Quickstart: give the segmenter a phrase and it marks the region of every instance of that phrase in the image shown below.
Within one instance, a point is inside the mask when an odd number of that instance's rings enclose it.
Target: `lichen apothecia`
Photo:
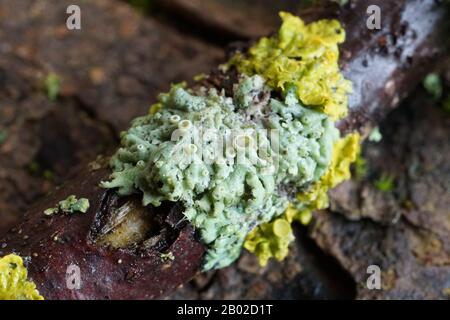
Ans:
[[[327,190],[350,177],[349,165],[355,160],[359,150],[359,135],[355,133],[342,138],[334,123],[347,114],[348,95],[351,91],[351,83],[341,75],[338,64],[338,45],[344,41],[346,34],[337,20],[321,20],[307,25],[299,18],[287,13],[281,13],[282,25],[277,35],[262,39],[246,52],[236,54],[222,69],[226,71],[235,68],[239,74],[230,93],[218,89],[205,87],[190,89],[184,84],[174,85],[169,92],[160,95],[158,103],[152,106],[148,115],[135,119],[130,129],[121,135],[121,147],[111,159],[112,174],[109,181],[101,183],[104,188],[117,188],[119,195],[141,194],[144,205],[158,206],[164,201],[180,201],[184,206],[184,215],[198,231],[208,248],[204,263],[204,270],[225,267],[237,259],[243,246],[258,255],[263,265],[270,257],[285,258],[289,244],[293,238],[291,224],[295,220],[307,224],[311,218],[311,210],[328,206]]]

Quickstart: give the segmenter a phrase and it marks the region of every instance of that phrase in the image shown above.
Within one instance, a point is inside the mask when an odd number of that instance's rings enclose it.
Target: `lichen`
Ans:
[[[320,20],[306,25],[301,19],[285,12],[280,12],[283,22],[277,36],[262,39],[245,54],[239,53],[229,62],[227,66],[236,66],[240,72],[251,75],[258,74],[267,80],[269,86],[284,93],[291,87],[294,86],[298,97],[302,104],[321,111],[331,116],[334,121],[347,115],[348,94],[351,90],[351,81],[345,80],[340,72],[338,64],[339,53],[338,46],[345,38],[345,31],[337,20]]]
[[[236,67],[240,74],[239,79],[234,85],[231,96],[215,89],[198,88],[194,91],[181,84],[173,86],[169,92],[160,95],[157,103],[151,106],[148,115],[135,119],[130,129],[121,134],[121,147],[112,158],[110,164],[113,170],[109,181],[101,182],[104,188],[116,188],[119,195],[141,194],[144,205],[160,206],[163,201],[180,201],[184,206],[184,215],[198,231],[203,241],[208,247],[204,263],[205,270],[227,266],[237,258],[247,236],[245,247],[259,255],[263,264],[272,256],[281,259],[286,256],[289,244],[293,238],[291,223],[296,220],[306,224],[312,219],[312,210],[328,206],[327,190],[350,176],[349,166],[358,151],[359,135],[354,134],[340,139],[334,122],[347,114],[347,95],[351,90],[351,83],[343,78],[338,67],[338,45],[344,41],[345,33],[337,20],[322,20],[306,25],[302,20],[287,13],[281,13],[283,23],[277,36],[262,39],[246,53],[237,53],[224,68]]]
[[[66,199],[61,201],[54,207],[46,209],[44,212],[45,215],[51,215],[59,213],[71,214],[77,212],[86,213],[89,208],[90,204],[88,199],[84,198],[77,199],[75,195],[69,195]]]
[[[309,208],[316,209],[323,209],[328,207],[328,200],[327,191],[332,188],[351,177],[350,166],[356,159],[360,151],[360,136],[357,132],[346,136],[338,140],[333,147],[333,157],[329,168],[324,176],[310,189],[306,192],[297,194],[298,207],[301,209]]]
[[[292,230],[290,222],[283,216],[268,223],[264,223],[253,230],[249,233],[244,244],[245,248],[259,257],[260,266],[265,266],[269,259],[273,257],[280,261],[287,257],[289,244],[294,240],[294,236]]]
[[[371,132],[368,137],[368,141],[375,142],[380,142],[382,139],[382,135],[378,126],[376,126]]]
[[[262,266],[266,265],[269,258],[274,257],[278,260],[284,259],[288,253],[288,246],[294,239],[291,228],[284,227],[285,232],[274,232],[273,226],[275,222],[280,223],[281,220],[285,225],[297,221],[305,225],[309,223],[312,217],[312,211],[328,208],[328,198],[327,194],[328,190],[336,186],[351,177],[350,166],[357,158],[360,151],[359,134],[354,133],[340,139],[335,144],[333,150],[333,158],[327,171],[321,178],[321,179],[305,192],[298,193],[297,198],[288,207],[283,215],[271,222],[256,227],[248,236],[244,244],[244,247],[258,256]]]
[[[339,53],[338,46],[345,38],[345,33],[337,20],[321,20],[307,25],[299,18],[287,13],[280,13],[283,23],[277,36],[270,38],[264,38],[251,48],[246,55],[238,53],[227,66],[236,66],[239,71],[249,74],[260,74],[267,78],[272,87],[278,90],[283,94],[294,87],[300,101],[308,107],[317,109],[329,115],[334,121],[347,115],[348,95],[351,91],[351,83],[341,75],[338,64]],[[359,152],[359,135],[353,134],[339,140],[334,146],[333,160],[326,174],[308,190],[298,194],[296,201],[290,204],[283,216],[277,218],[273,221],[255,228],[247,237],[244,247],[259,257],[261,265],[265,265],[270,257],[274,257],[279,260],[284,259],[288,252],[289,243],[293,240],[292,230],[284,233],[275,233],[273,227],[275,221],[290,225],[294,220],[307,225],[312,217],[312,210],[322,209],[328,207],[328,200],[327,191],[341,182],[350,178],[350,164],[354,162]]]
[[[285,184],[297,189],[303,188],[320,179],[327,169],[331,160],[333,143],[338,137],[338,132],[330,118],[325,114],[302,106],[296,98],[294,91],[287,93],[284,102],[268,96],[270,91],[259,76],[243,77],[235,89],[233,97],[227,97],[213,89],[197,94],[180,86],[174,86],[169,93],[159,96],[160,111],[134,120],[131,128],[122,134],[122,146],[110,161],[114,171],[110,181],[102,184],[105,188],[118,188],[119,194],[126,195],[139,192],[143,194],[143,204],[158,206],[164,201],[182,201],[186,209],[184,214],[199,231],[204,242],[209,245],[205,265],[206,269],[226,266],[238,257],[245,237],[254,227],[283,213],[289,202],[288,197],[279,186]],[[225,151],[216,153],[216,133],[220,133]],[[270,136],[274,131],[279,139],[277,149],[271,146]],[[248,140],[248,144],[242,151],[235,143]],[[207,132],[213,133],[210,138],[206,137]],[[258,100],[265,95],[264,101]]]
[[[28,274],[27,270],[24,265],[21,257],[14,254],[11,254],[0,258],[0,300],[43,300],[43,298],[38,291],[35,284],[31,281],[27,280]]]

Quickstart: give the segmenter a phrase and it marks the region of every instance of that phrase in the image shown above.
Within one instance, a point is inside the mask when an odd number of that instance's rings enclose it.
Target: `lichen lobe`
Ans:
[[[39,294],[35,284],[31,281],[27,280],[28,274],[26,267],[24,266],[22,258],[19,255],[11,254],[0,258],[0,300],[41,300],[45,299]]]

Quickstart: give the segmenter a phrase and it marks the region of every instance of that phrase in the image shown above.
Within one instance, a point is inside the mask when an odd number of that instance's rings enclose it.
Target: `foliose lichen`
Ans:
[[[381,141],[383,137],[378,126],[377,126],[373,128],[367,139],[368,141],[375,142],[379,142]]]
[[[339,53],[338,45],[345,40],[345,31],[337,20],[320,20],[306,25],[301,19],[288,13],[282,12],[280,14],[283,22],[277,36],[262,39],[245,54],[239,53],[228,62],[228,66],[236,66],[240,72],[250,75],[257,74],[261,75],[273,89],[285,92],[288,88],[293,86],[301,103],[321,111],[331,116],[334,121],[347,115],[348,95],[351,91],[351,82],[345,79],[341,74],[338,63]]]
[[[302,20],[287,13],[281,13],[283,24],[277,36],[260,40],[247,54],[239,53],[226,65],[236,67],[241,74],[230,96],[211,88],[188,89],[185,84],[173,86],[169,92],[159,96],[158,102],[151,107],[148,115],[135,119],[130,129],[121,134],[121,147],[112,158],[110,163],[113,170],[110,181],[102,182],[104,188],[116,188],[120,195],[142,194],[143,204],[158,206],[164,201],[181,201],[185,207],[184,215],[198,231],[204,243],[208,245],[204,266],[205,270],[227,266],[238,257],[243,246],[258,255],[263,264],[272,256],[281,259],[286,256],[289,244],[293,238],[291,223],[296,220],[306,224],[312,219],[311,211],[328,205],[326,191],[350,175],[349,165],[356,157],[360,137],[356,134],[341,138],[333,122],[347,114],[347,95],[351,90],[351,85],[338,70],[338,44],[344,41],[345,33],[336,20],[323,20],[307,25]]]
[[[69,214],[77,212],[86,213],[89,208],[90,204],[88,199],[84,198],[77,199],[75,195],[70,195],[70,196],[66,198],[66,199],[59,202],[57,206],[51,208],[45,209],[44,214],[49,216],[54,214],[61,213]]]
[[[227,65],[237,67],[239,71],[249,74],[261,74],[268,79],[273,89],[278,91],[283,95],[295,88],[298,99],[308,107],[317,109],[331,116],[334,121],[346,116],[348,101],[347,96],[351,91],[351,82],[343,78],[339,70],[338,61],[339,54],[338,45],[345,40],[345,32],[337,20],[321,20],[307,25],[300,19],[288,13],[280,13],[283,23],[277,36],[269,38],[263,38],[245,54],[238,53]],[[359,152],[359,134],[353,134],[336,141],[333,150],[333,159],[325,175],[316,183],[306,191],[299,192],[296,199],[290,204],[283,215],[268,223],[255,228],[247,237],[244,247],[259,257],[261,265],[265,265],[270,257],[274,257],[279,260],[284,259],[288,252],[288,246],[294,239],[291,229],[286,228],[284,233],[274,233],[274,222],[283,220],[287,223],[298,221],[303,224],[308,224],[312,217],[312,210],[327,208],[328,204],[327,191],[342,181],[350,178],[350,164],[354,162]]]
[[[332,147],[339,135],[330,118],[325,114],[302,106],[296,98],[294,92],[288,93],[283,101],[270,97],[270,92],[259,75],[249,77],[244,75],[235,88],[233,97],[227,97],[213,89],[198,94],[179,86],[174,86],[169,93],[161,95],[159,99],[162,109],[156,113],[136,119],[129,130],[122,134],[122,145],[110,162],[114,171],[110,181],[102,184],[105,188],[118,188],[119,194],[126,195],[138,192],[143,193],[143,204],[158,206],[164,201],[181,201],[185,207],[184,215],[199,231],[204,242],[210,246],[206,258],[205,269],[227,266],[238,257],[246,235],[257,225],[269,221],[274,217],[283,213],[289,202],[288,195],[278,186],[286,184],[296,189],[303,188],[319,180],[327,169],[332,155]],[[271,140],[273,134],[277,140],[276,149]]]
[[[291,222],[284,216],[275,219],[267,223],[262,224],[251,231],[248,235],[244,244],[245,248],[259,257],[260,266],[265,266],[270,258],[273,257],[280,261],[284,259],[287,255],[289,250],[289,245],[294,239],[293,232],[291,226]]]
[[[244,244],[244,247],[258,256],[262,266],[266,265],[269,258],[274,257],[279,261],[284,259],[288,253],[288,246],[294,239],[291,228],[284,228],[285,232],[275,232],[275,228],[273,228],[275,221],[284,221],[284,224],[290,224],[295,221],[299,222],[305,226],[311,221],[313,211],[327,208],[329,206],[327,191],[332,188],[351,177],[350,166],[357,158],[360,152],[360,138],[359,134],[350,134],[345,137],[338,140],[335,144],[333,150],[333,157],[326,173],[322,176],[320,180],[313,185],[306,191],[298,193],[296,199],[291,202],[283,215],[272,222],[258,226],[249,234]]]
[[[24,266],[22,258],[19,255],[11,254],[0,258],[0,300],[41,300],[45,299],[39,294],[35,284],[31,281],[27,280],[28,274],[26,267]]]

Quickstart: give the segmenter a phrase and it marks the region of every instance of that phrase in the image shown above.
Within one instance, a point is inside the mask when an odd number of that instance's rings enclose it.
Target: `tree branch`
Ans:
[[[165,204],[159,208],[143,207],[137,197],[119,197],[112,191],[98,187],[99,181],[107,179],[109,172],[104,161],[82,172],[76,180],[67,183],[29,210],[22,222],[0,239],[0,256],[13,252],[27,258],[27,268],[39,291],[47,299],[146,299],[163,297],[194,276],[199,270],[205,248],[188,222],[182,222],[181,211],[177,205]],[[343,133],[357,130],[364,134],[412,91],[446,48],[445,40],[439,38],[445,23],[445,7],[433,1],[408,0],[400,1],[370,1],[362,0],[355,2],[354,6],[339,9],[335,6],[318,6],[305,11],[301,16],[309,21],[319,18],[335,17],[343,24],[348,37],[341,49],[341,65],[346,77],[354,83],[354,91],[350,98],[350,115],[338,124]],[[44,216],[43,211],[72,194],[89,199],[91,206],[86,214],[80,214]],[[377,2],[382,11],[382,29],[377,31],[366,29],[366,7]],[[69,289],[66,284],[66,268],[72,264],[78,266],[81,272],[81,287],[77,290]],[[163,254],[172,253],[174,259]]]

